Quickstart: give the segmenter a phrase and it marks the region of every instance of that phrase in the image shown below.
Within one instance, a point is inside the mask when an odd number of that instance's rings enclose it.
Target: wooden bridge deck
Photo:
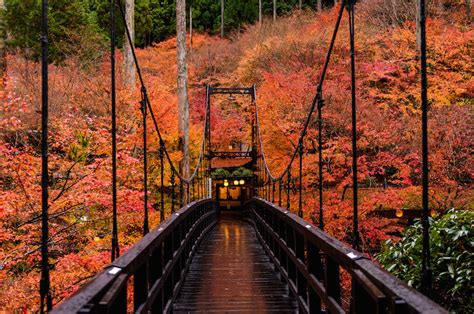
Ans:
[[[202,242],[192,262],[179,296],[174,305],[174,312],[178,313],[213,312],[225,313],[229,312],[254,313],[276,312],[281,313],[293,313],[297,312],[296,300],[289,295],[287,286],[281,280],[257,239],[253,227],[240,219],[239,215],[228,213],[223,213],[218,225],[210,232]]]

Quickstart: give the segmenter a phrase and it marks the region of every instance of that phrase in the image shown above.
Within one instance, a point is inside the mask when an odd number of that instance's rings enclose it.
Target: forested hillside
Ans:
[[[60,302],[110,261],[111,221],[110,101],[108,17],[109,3],[105,0],[52,0],[50,87],[50,207],[52,286],[55,303]],[[258,25],[258,1],[228,0],[225,14],[226,36],[220,39],[220,1],[194,0],[193,5],[194,28],[193,49],[188,61],[189,78],[191,161],[197,158],[205,112],[205,84],[217,84],[228,87],[256,84],[263,143],[272,171],[278,173],[290,158],[311,103],[336,18],[336,9],[328,7],[315,13],[316,1],[304,1],[304,10],[297,10],[297,0],[278,1],[278,19],[272,22],[272,1],[264,1],[264,21]],[[374,258],[387,239],[398,240],[407,223],[382,213],[399,209],[416,211],[421,209],[421,159],[419,77],[414,9],[414,1],[364,0],[356,4],[356,42],[358,119],[359,181],[363,188],[360,197],[360,228],[363,252]],[[37,61],[39,56],[39,0],[7,0],[5,14],[8,48],[0,100],[0,310],[36,310],[38,306],[40,215],[40,67]],[[427,23],[429,80],[430,206],[433,216],[443,215],[451,209],[474,210],[473,169],[473,98],[474,94],[472,48],[473,33],[468,2],[453,0],[432,0]],[[349,33],[345,14],[328,71],[323,94],[325,100],[323,142],[324,193],[326,231],[342,241],[350,242],[352,221]],[[150,99],[173,160],[179,160],[177,128],[175,1],[137,0],[136,5],[136,45]],[[118,36],[118,187],[119,237],[122,252],[142,236],[142,116],[139,108],[140,90],[128,88],[123,82],[122,36]],[[248,119],[245,105],[224,99],[212,107],[213,142],[223,145],[246,134]],[[304,218],[318,222],[317,171],[317,120],[310,122],[304,165]],[[149,125],[149,197],[151,228],[159,224],[158,199],[159,174],[158,159],[159,142]],[[466,297],[466,291],[456,291],[452,298],[458,300]],[[170,212],[170,196],[166,194],[166,210]],[[446,305],[452,296],[441,295]],[[298,195],[294,194],[291,201],[297,204]]]

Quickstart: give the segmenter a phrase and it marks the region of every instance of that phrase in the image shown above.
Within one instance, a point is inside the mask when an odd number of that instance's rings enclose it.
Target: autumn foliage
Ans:
[[[108,55],[104,55],[94,66],[85,68],[72,56],[64,65],[50,65],[50,169],[52,289],[55,303],[60,302],[110,261],[111,226],[110,96]],[[362,3],[358,8],[356,22],[359,182],[363,188],[360,193],[360,224],[363,250],[370,256],[379,250],[381,241],[399,236],[405,222],[383,215],[384,211],[400,208],[415,210],[421,207],[421,152],[419,82],[415,22],[408,19],[397,25],[384,25],[373,19],[370,5]],[[238,38],[220,39],[199,33],[194,39],[190,67],[191,157],[196,159],[203,129],[205,83],[235,86],[257,84],[263,144],[272,171],[277,175],[289,160],[313,97],[336,17],[334,9],[317,14],[307,12],[248,27]],[[8,70],[0,96],[0,309],[38,309],[40,215],[40,69],[38,64],[11,53],[8,57]],[[463,11],[455,8],[431,14],[427,22],[429,65],[430,205],[434,216],[453,207],[473,210],[473,146],[472,117],[474,87],[472,83],[472,29]],[[323,92],[326,105],[323,109],[324,214],[327,232],[350,243],[352,226],[350,84],[349,44],[347,20],[345,15],[338,37]],[[141,115],[138,104],[140,97],[139,89],[130,92],[119,81],[118,92],[119,239],[122,251],[141,237],[143,217]],[[154,110],[172,158],[178,161],[175,39],[170,39],[137,51]],[[214,145],[225,145],[230,140],[248,136],[248,103],[230,108],[227,99],[222,99],[212,106],[212,128]],[[312,119],[305,144],[303,177],[305,218],[318,223],[317,172],[318,165],[316,120]],[[149,122],[150,172],[150,207],[152,228],[159,223],[157,188],[159,184],[158,140]],[[294,193],[292,209],[296,209],[297,197]],[[121,66],[117,77],[122,78]]]

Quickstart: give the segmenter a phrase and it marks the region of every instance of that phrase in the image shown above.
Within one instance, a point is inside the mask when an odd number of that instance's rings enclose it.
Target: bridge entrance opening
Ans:
[[[250,200],[252,196],[252,185],[246,179],[240,178],[231,178],[229,179],[217,180],[216,185],[216,202],[220,205],[220,209],[233,210],[241,210],[244,203]]]
[[[244,203],[253,197],[254,186],[256,182],[256,178],[255,174],[258,156],[257,149],[256,118],[255,108],[256,92],[255,85],[247,88],[224,88],[207,86],[206,98],[208,114],[208,124],[206,137],[208,165],[213,181],[213,198],[221,210],[241,210]],[[250,141],[234,138],[236,134],[228,134],[229,145],[219,145],[211,142],[211,95],[225,95],[225,101],[232,100],[234,109],[241,111],[243,121],[247,121],[250,125],[247,131],[242,131],[245,127],[238,131],[250,135]],[[252,103],[251,107],[245,104],[249,99]],[[245,96],[238,99],[235,96]],[[220,141],[224,140],[220,137]]]

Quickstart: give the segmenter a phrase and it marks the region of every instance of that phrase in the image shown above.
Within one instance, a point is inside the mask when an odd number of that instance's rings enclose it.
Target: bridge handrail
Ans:
[[[53,309],[52,313],[92,313],[96,312],[105,313],[127,313],[127,282],[132,276],[134,281],[133,288],[133,303],[135,312],[143,313],[149,310],[156,312],[169,312],[172,302],[176,297],[195,251],[204,235],[213,227],[217,220],[217,213],[212,199],[204,199],[190,203],[171,215],[118,258],[106,267],[71,297]]]
[[[381,268],[361,253],[347,246],[291,212],[261,198],[254,198],[248,204],[251,209],[251,218],[256,227],[257,236],[282,276],[288,283],[290,291],[296,296],[300,310],[304,313],[320,312],[322,304],[333,313],[344,313],[345,309],[341,302],[340,266],[352,276],[351,301],[351,311],[359,312],[410,313],[448,313],[445,309],[402,281]]]

